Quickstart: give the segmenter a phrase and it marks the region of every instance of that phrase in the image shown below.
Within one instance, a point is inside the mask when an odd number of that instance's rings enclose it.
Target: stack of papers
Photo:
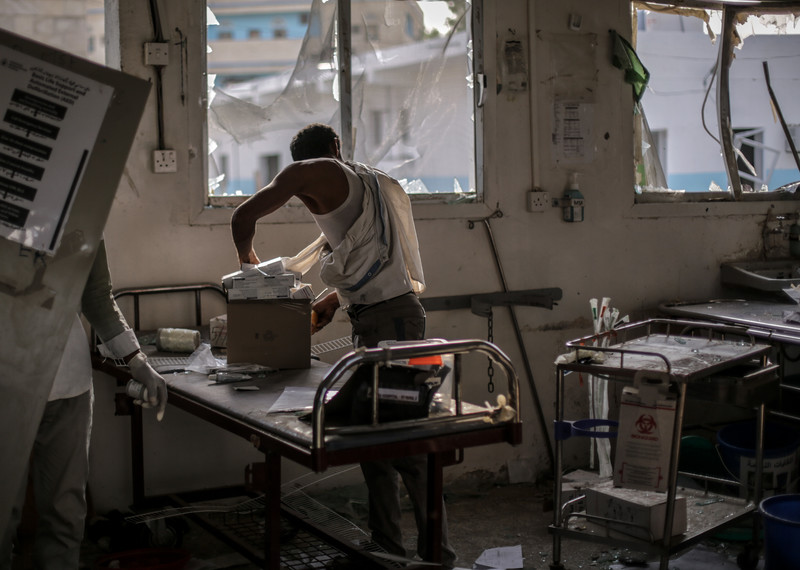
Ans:
[[[279,257],[261,263],[252,267],[229,274],[222,277],[222,284],[227,293],[229,301],[236,300],[293,299],[313,299],[313,293],[310,286],[300,282],[301,275],[286,270],[284,264],[285,258]]]

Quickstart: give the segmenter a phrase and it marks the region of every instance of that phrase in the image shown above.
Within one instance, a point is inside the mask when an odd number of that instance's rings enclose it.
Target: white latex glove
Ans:
[[[134,401],[143,407],[157,407],[157,412],[156,418],[160,422],[164,415],[167,402],[167,389],[165,380],[152,367],[143,353],[139,352],[128,362],[132,378],[144,386],[145,390],[142,394],[142,398]]]

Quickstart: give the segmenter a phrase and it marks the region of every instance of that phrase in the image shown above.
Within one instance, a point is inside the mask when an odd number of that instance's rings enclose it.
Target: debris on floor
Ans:
[[[705,570],[712,568],[715,570],[740,570],[735,558],[731,558],[727,552],[701,544],[692,549],[680,556],[670,561],[669,566],[670,570]],[[656,561],[645,565],[630,566],[623,564],[614,564],[610,566],[610,570],[628,570],[634,568],[639,568],[651,570],[657,570],[660,562]],[[763,561],[761,561],[757,567],[759,569],[763,568]]]
[[[473,565],[473,569],[478,570],[504,570],[519,569],[523,568],[523,558],[521,544],[515,546],[491,548],[483,551]]]

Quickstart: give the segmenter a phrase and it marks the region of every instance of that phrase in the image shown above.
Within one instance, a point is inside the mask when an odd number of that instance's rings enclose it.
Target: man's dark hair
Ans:
[[[293,138],[290,144],[290,149],[293,160],[297,161],[323,157],[331,154],[331,144],[335,147],[338,136],[335,130],[326,124],[315,123],[307,126],[300,130]]]

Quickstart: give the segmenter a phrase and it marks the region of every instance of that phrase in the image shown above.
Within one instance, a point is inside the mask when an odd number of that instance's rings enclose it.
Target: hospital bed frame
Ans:
[[[278,371],[254,382],[261,390],[244,395],[229,388],[221,392],[200,374],[165,374],[169,390],[169,403],[216,426],[251,442],[265,457],[265,533],[263,553],[251,551],[239,544],[235,545],[250,559],[270,569],[280,569],[281,461],[284,457],[318,473],[331,467],[358,463],[363,460],[376,460],[423,454],[428,456],[428,491],[427,560],[441,561],[442,515],[442,472],[446,458],[465,448],[499,443],[520,444],[522,429],[519,398],[519,381],[511,361],[497,346],[483,340],[457,340],[438,343],[410,343],[387,348],[361,349],[346,354],[332,366],[314,361],[308,369]],[[374,369],[373,381],[377,381],[377,371],[394,360],[443,354],[453,354],[455,413],[419,419],[380,423],[380,416],[364,426],[331,426],[326,423],[324,402],[329,391],[359,366],[370,366]],[[485,355],[503,371],[507,381],[507,399],[514,417],[501,421],[485,407],[475,406],[462,401],[462,356],[474,353]],[[267,414],[267,410],[286,386],[317,387],[310,422],[301,420],[293,413]],[[141,408],[132,406],[132,438],[134,505],[145,505]],[[114,376],[123,384],[130,377],[126,368],[94,354],[94,368]],[[377,401],[372,403],[373,411],[378,409]],[[337,546],[348,547],[332,538]],[[381,566],[372,558],[373,565]]]

